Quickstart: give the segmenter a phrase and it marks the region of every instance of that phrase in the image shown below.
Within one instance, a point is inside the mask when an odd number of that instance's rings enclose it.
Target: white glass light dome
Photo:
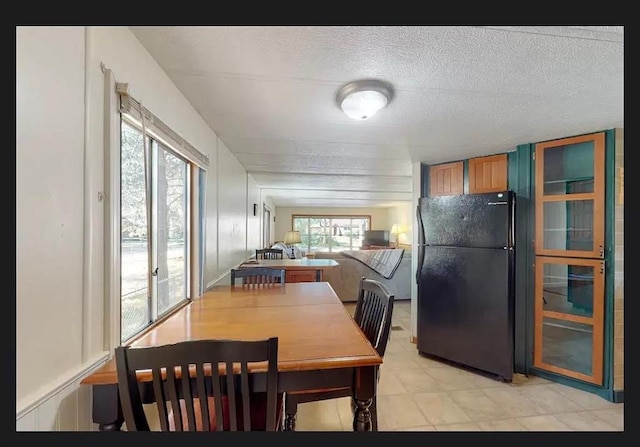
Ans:
[[[354,81],[342,87],[339,91],[336,98],[338,104],[345,114],[351,118],[357,120],[366,120],[388,105],[392,95],[392,91],[390,86],[384,82],[373,80]]]
[[[364,91],[356,92],[346,97],[342,102],[341,107],[346,115],[353,119],[361,119],[363,120],[371,117],[386,106],[388,101],[387,97],[378,91],[368,91]]]

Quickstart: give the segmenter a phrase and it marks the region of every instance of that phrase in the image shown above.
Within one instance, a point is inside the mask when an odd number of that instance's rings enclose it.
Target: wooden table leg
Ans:
[[[297,400],[295,395],[289,395],[285,394],[285,412],[284,431],[295,431],[296,420],[297,412]]]
[[[355,409],[354,413],[353,426],[353,431],[371,431],[372,427],[370,407],[376,392],[376,387],[377,367],[371,366],[369,367],[361,367],[356,369],[355,377],[354,396]]]
[[[93,397],[92,408],[92,415],[94,423],[98,423],[100,431],[120,431],[124,421],[122,413],[117,385],[115,384],[107,385],[92,385],[92,392]]]

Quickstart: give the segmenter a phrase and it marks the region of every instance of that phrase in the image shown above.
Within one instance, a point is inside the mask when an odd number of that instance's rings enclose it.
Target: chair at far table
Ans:
[[[278,395],[278,337],[273,337],[265,340],[250,341],[234,340],[205,340],[187,341],[169,345],[139,348],[124,346],[117,347],[115,353],[119,395],[127,431],[150,431],[150,425],[144,410],[138,379],[136,373],[145,370],[150,371],[161,431],[276,431],[280,425],[280,417],[282,406],[282,394]],[[249,388],[254,379],[248,371],[248,365],[255,362],[266,362],[266,392],[255,392]],[[219,363],[224,363],[223,376],[219,370]],[[206,389],[210,391],[211,397],[202,399],[207,393]],[[186,370],[191,370],[190,374],[181,374]]]
[[[362,277],[360,281],[358,298],[354,315],[354,319],[358,324],[365,335],[381,357],[383,357],[390,334],[394,300],[394,295],[379,281]],[[304,391],[285,393],[285,430],[295,430],[295,419],[297,404],[352,396],[352,388],[336,388],[332,389]],[[370,407],[372,430],[377,432],[377,404],[375,396]]]
[[[272,286],[276,284],[285,284],[285,269],[279,269],[263,267],[246,267],[248,268],[231,269],[230,273],[232,286],[236,286],[236,279],[242,279],[242,286]]]
[[[283,259],[283,249],[265,248],[267,249],[256,249],[256,259]]]

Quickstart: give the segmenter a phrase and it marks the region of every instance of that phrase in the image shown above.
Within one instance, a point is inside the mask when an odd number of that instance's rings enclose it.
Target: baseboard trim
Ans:
[[[62,380],[57,380],[52,388],[46,392],[42,392],[28,396],[16,405],[16,419],[20,419],[25,414],[37,407],[68,386],[84,377],[90,373],[95,369],[103,365],[109,358],[109,353],[105,351],[97,355],[83,366],[78,369],[69,378]]]
[[[205,291],[207,291],[213,287],[217,285],[226,277],[228,276],[230,272],[228,272],[226,273],[214,280],[209,282],[206,286]]]
[[[231,269],[230,268],[227,272],[221,275],[216,279],[207,283],[205,287],[205,291],[207,291],[211,288],[216,285],[230,275],[230,271]],[[239,266],[246,262],[248,260],[255,257],[255,254],[242,261],[233,267],[231,268],[235,269],[239,268]]]
[[[614,390],[612,396],[613,399],[611,400],[615,403],[624,403],[624,390]]]

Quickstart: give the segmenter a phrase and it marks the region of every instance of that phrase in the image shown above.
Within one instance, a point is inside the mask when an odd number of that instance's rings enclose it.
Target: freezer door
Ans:
[[[422,353],[433,355],[494,374],[510,380],[513,373],[513,315],[514,309],[513,286],[513,251],[498,249],[435,247],[424,247],[424,260],[418,286],[418,350]]]
[[[421,228],[424,243],[428,245],[495,248],[509,247],[513,246],[514,237],[513,228],[514,193],[509,191],[494,193],[472,194],[423,198],[419,200]]]

